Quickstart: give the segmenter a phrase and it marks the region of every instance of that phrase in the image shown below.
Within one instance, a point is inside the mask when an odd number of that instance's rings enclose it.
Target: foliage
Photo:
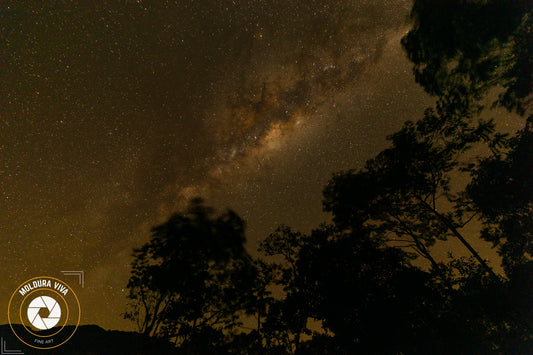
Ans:
[[[415,80],[429,93],[463,106],[478,106],[486,94],[495,87],[501,88],[498,98],[495,103],[524,114],[531,103],[531,96],[533,77],[533,17],[531,0],[489,0],[485,1],[473,0],[415,0],[412,10],[413,27],[403,39],[402,43],[414,65]]]
[[[131,276],[128,285],[131,308],[124,316],[137,322],[140,332],[154,336],[164,336],[175,340],[180,343],[203,343],[201,340],[207,337],[212,339],[211,344],[218,338],[223,338],[221,331],[230,328],[236,324],[241,297],[245,297],[247,287],[243,281],[250,265],[250,259],[243,246],[244,240],[244,221],[233,212],[228,211],[218,216],[213,215],[213,210],[204,206],[201,200],[192,200],[186,212],[173,215],[167,222],[154,228],[149,242],[134,251],[134,259]]]
[[[281,262],[274,263],[273,267],[279,271],[277,277],[273,279],[274,283],[283,287],[284,297],[270,304],[268,315],[264,327],[269,337],[268,344],[275,340],[284,339],[283,346],[288,352],[297,351],[300,347],[302,334],[310,332],[307,326],[307,321],[310,316],[309,306],[312,296],[306,286],[302,281],[302,275],[297,263],[301,248],[307,243],[306,236],[286,226],[281,226],[261,243],[259,250],[268,257],[281,257]]]
[[[466,190],[472,201],[472,208],[480,212],[483,217],[485,227],[482,232],[482,238],[493,243],[493,245],[498,247],[503,260],[503,265],[508,272],[515,266],[531,261],[533,256],[533,188],[532,184],[533,178],[533,132],[530,125],[516,135],[509,143],[508,151],[504,154],[494,155],[480,161],[478,167],[472,171],[473,179]]]
[[[384,241],[395,242],[404,247],[408,247],[429,261],[435,270],[439,269],[438,264],[431,254],[430,249],[437,240],[445,240],[450,236],[459,239],[484,267],[488,272],[492,273],[491,269],[466,240],[460,230],[471,219],[472,215],[466,215],[459,193],[452,189],[452,178],[457,178],[464,154],[473,144],[501,138],[494,134],[493,122],[480,120],[474,125],[445,111],[427,109],[423,119],[415,123],[407,122],[401,130],[388,138],[393,145],[367,162],[365,168],[359,171],[349,171],[336,174],[324,189],[324,210],[332,212],[334,222],[342,229],[364,228],[370,232],[372,237]]]

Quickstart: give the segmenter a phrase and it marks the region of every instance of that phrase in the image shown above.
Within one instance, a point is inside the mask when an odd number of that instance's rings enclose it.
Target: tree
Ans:
[[[530,0],[415,0],[412,10],[412,30],[401,40],[410,60],[415,64],[413,69],[416,81],[430,94],[438,96],[440,101],[462,105],[482,107],[480,103],[487,93],[496,87],[501,88],[496,103],[524,115],[531,107],[531,97],[533,78],[533,5]]]
[[[332,226],[313,231],[311,238],[302,249],[298,263],[300,271],[313,296],[312,313],[314,318],[321,321],[324,329],[333,336],[334,341],[344,354],[359,353],[409,353],[408,348],[414,349],[421,341],[412,341],[422,335],[417,329],[423,329],[427,324],[424,320],[420,311],[428,303],[426,281],[430,278],[428,274],[410,265],[410,260],[407,254],[398,248],[386,246],[382,241],[371,238],[367,232],[361,229],[348,232],[338,232]],[[317,334],[318,339],[323,335]]]
[[[464,154],[475,144],[488,141],[495,135],[493,122],[480,120],[473,124],[464,120],[454,112],[445,111],[444,108],[426,110],[424,118],[416,123],[407,121],[400,131],[388,137],[392,145],[367,162],[365,168],[358,171],[353,170],[336,174],[324,189],[324,209],[333,214],[333,220],[339,228],[346,230],[366,229],[373,238],[411,248],[418,255],[427,259],[435,270],[439,270],[438,262],[432,256],[430,250],[437,240],[445,240],[449,237],[457,238],[489,273],[496,277],[493,271],[462,234],[461,228],[472,219],[473,213],[466,215],[460,192],[452,189],[452,179],[457,177],[463,164]]]
[[[416,0],[412,10],[413,27],[401,42],[414,65],[415,78],[427,92],[437,97],[435,107],[427,110],[418,122],[406,122],[400,131],[388,137],[391,146],[366,163],[363,169],[337,173],[324,189],[324,209],[333,214],[333,220],[340,233],[346,235],[343,247],[329,254],[330,267],[335,268],[335,257],[346,255],[335,272],[325,268],[325,282],[338,278],[322,290],[336,290],[335,285],[353,282],[361,270],[376,270],[363,277],[364,285],[372,285],[377,275],[389,275],[387,285],[395,285],[398,280],[409,285],[409,279],[393,273],[399,267],[392,262],[380,270],[381,253],[390,248],[408,248],[429,261],[432,272],[426,275],[431,285],[428,298],[419,299],[433,305],[413,318],[435,328],[440,336],[425,335],[437,348],[446,337],[451,350],[461,352],[513,352],[532,348],[532,313],[513,305],[530,306],[531,286],[516,281],[531,278],[533,198],[530,182],[533,178],[531,133],[533,124],[532,100],[533,82],[533,17],[531,1],[478,0]],[[486,101],[492,100],[496,92],[499,97],[493,102],[521,115],[530,114],[525,129],[510,138],[496,131],[493,121],[481,119]],[[500,248],[507,279],[496,275],[467,239],[473,238],[463,233],[462,226],[473,220],[483,223],[478,233],[472,236],[487,240]],[[374,305],[358,298],[380,295],[374,291],[365,290],[352,297],[361,308],[346,303],[343,308],[355,310],[351,322],[343,322],[343,315],[324,317],[338,321],[335,339],[347,329],[362,335],[354,342],[368,351],[363,344],[373,338],[353,327],[362,319],[371,324],[364,316]],[[431,249],[436,240],[444,240],[456,237],[471,253],[476,262],[456,259],[447,264],[434,259]],[[365,250],[375,253],[366,267],[351,260],[349,243],[368,239]],[[470,153],[475,145],[486,145],[489,155],[479,158]],[[404,345],[385,351],[416,353],[422,350]],[[387,289],[395,300],[402,299],[405,289],[392,287]],[[332,291],[321,303],[334,309],[336,293]],[[410,310],[409,303],[397,302],[389,313],[394,314],[403,306]],[[377,304],[388,309],[389,299],[377,297]],[[422,330],[404,323],[411,328],[406,338]],[[429,286],[415,281],[421,291]],[[356,258],[364,263],[364,253]],[[437,275],[440,282],[434,283],[433,275]]]
[[[467,193],[472,202],[472,209],[480,212],[484,223],[484,228],[481,236],[498,248],[504,268],[510,273],[514,267],[532,261],[533,255],[533,183],[533,126],[529,124],[512,139],[508,143],[508,150],[481,160],[476,169],[472,170],[473,179],[467,188]]]
[[[531,159],[533,155],[531,135],[533,116],[529,117],[525,129],[510,138],[495,131],[494,123],[480,118],[486,100],[495,92],[500,93],[493,105],[501,105],[522,115],[531,113],[531,94],[533,89],[532,8],[530,1],[487,0],[448,1],[416,0],[412,10],[413,28],[401,41],[414,65],[415,78],[428,93],[437,96],[435,108],[426,110],[423,118],[415,123],[408,121],[400,131],[388,137],[392,145],[366,163],[365,168],[336,174],[324,190],[324,209],[333,213],[333,220],[341,231],[359,239],[365,235],[375,243],[410,248],[429,261],[442,283],[433,285],[443,302],[426,309],[433,316],[418,318],[429,322],[457,351],[478,352],[512,352],[521,349],[531,349],[533,320],[530,313],[513,305],[530,305],[531,286],[515,281],[530,278],[532,250],[533,195],[530,184],[533,176]],[[499,278],[468,241],[461,228],[472,219],[483,223],[477,236],[498,245],[508,279]],[[436,240],[444,240],[455,236],[470,252],[478,263],[457,259],[448,264],[434,260],[430,250]],[[488,156],[477,158],[470,153],[472,146],[485,144],[490,152]],[[396,300],[403,291],[397,289],[393,291]],[[361,266],[349,273],[352,280]],[[364,313],[357,311],[355,318],[360,319]],[[339,268],[335,275],[341,275],[345,269]],[[439,338],[433,338],[434,345],[440,343]],[[461,332],[450,332],[445,329],[457,329]],[[340,329],[350,328],[345,323]]]
[[[238,322],[237,311],[241,309],[241,298],[245,296],[247,287],[242,280],[247,280],[241,275],[248,272],[250,265],[250,258],[243,246],[245,241],[243,220],[233,212],[229,210],[216,217],[212,208],[207,208],[199,198],[191,201],[186,211],[174,214],[167,222],[153,228],[151,239],[139,249],[135,249],[131,275],[127,286],[129,290],[130,308],[124,317],[136,321],[140,332],[152,336],[164,336],[192,349],[196,344],[204,347],[222,342],[223,332],[232,329]]]
[[[301,249],[306,243],[306,236],[299,232],[293,231],[290,227],[281,225],[260,244],[259,251],[269,257],[278,258],[277,262],[271,264],[273,268],[278,270],[277,277],[272,280],[275,284],[283,286],[284,295],[282,299],[271,302],[265,323],[265,332],[275,334],[277,338],[285,338],[284,346],[288,352],[297,352],[300,347],[302,334],[309,333],[307,322],[310,315],[309,305],[311,297],[308,290],[303,283],[297,263]]]
[[[415,123],[407,122],[401,130],[389,137],[392,147],[383,151],[374,159],[368,161],[364,169],[336,174],[324,190],[324,208],[333,213],[334,221],[345,229],[360,225],[370,230],[374,238],[386,239],[411,248],[419,255],[427,259],[435,270],[439,263],[431,256],[430,249],[437,239],[444,240],[451,236],[460,240],[488,273],[497,278],[492,270],[461,232],[461,228],[472,219],[483,218],[481,208],[473,208],[472,194],[465,193],[457,182],[468,178],[465,172],[477,171],[477,164],[467,164],[473,157],[468,152],[475,144],[484,143],[497,157],[505,145],[512,144],[505,135],[495,131],[494,123],[480,118],[484,99],[491,90],[500,87],[500,95],[496,103],[524,115],[530,106],[533,87],[533,43],[531,1],[487,0],[448,1],[416,0],[412,10],[413,27],[401,41],[414,65],[415,78],[429,94],[438,96],[435,108],[427,109],[422,119]],[[487,240],[495,239],[494,234],[485,229],[482,236]],[[482,168],[477,177],[490,171]],[[509,225],[516,226],[516,217]],[[525,216],[523,225],[529,214],[522,211]],[[525,187],[514,184],[517,189]],[[515,190],[516,195],[524,192]]]
[[[274,336],[268,332],[268,325],[265,330],[265,322],[268,322],[267,316],[270,309],[275,302],[270,289],[276,276],[277,270],[276,265],[270,264],[259,259],[253,260],[252,268],[248,269],[252,271],[246,275],[248,279],[245,282],[249,285],[249,289],[246,293],[247,297],[245,297],[243,307],[246,314],[256,318],[256,328],[249,334],[249,338],[253,338],[255,345],[256,352],[264,347],[271,348],[271,338]]]

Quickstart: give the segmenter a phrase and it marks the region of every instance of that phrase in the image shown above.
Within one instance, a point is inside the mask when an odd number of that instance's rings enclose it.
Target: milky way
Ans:
[[[1,5],[0,100],[0,259],[1,271],[0,305],[6,304],[13,289],[24,280],[41,275],[58,276],[75,285],[76,279],[61,275],[60,270],[85,270],[85,288],[78,290],[85,323],[96,323],[107,328],[131,329],[131,325],[119,316],[125,309],[125,291],[132,249],[147,240],[150,228],[184,206],[188,198],[200,195],[217,208],[232,208],[247,221],[249,251],[281,222],[306,231],[329,218],[321,212],[321,190],[333,172],[357,167],[385,146],[385,136],[397,130],[406,119],[417,119],[431,101],[413,81],[409,64],[398,42],[407,29],[410,2],[402,0],[318,1],[129,1],[57,1],[51,2],[3,1]],[[0,324],[8,318],[1,312]]]

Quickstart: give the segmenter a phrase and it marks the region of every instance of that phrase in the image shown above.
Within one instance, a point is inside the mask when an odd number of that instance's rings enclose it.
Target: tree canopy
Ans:
[[[499,89],[498,98],[494,103],[523,114],[532,110],[531,94],[533,89],[533,3],[529,0],[416,0],[411,11],[412,28],[402,41],[410,60],[415,64],[413,69],[416,81],[429,93],[444,98],[457,104],[468,105],[478,104],[491,89]]]
[[[128,285],[131,308],[124,316],[136,321],[140,332],[154,336],[166,336],[180,343],[190,341],[193,337],[214,336],[227,327],[234,326],[237,321],[236,311],[240,309],[240,299],[246,295],[246,287],[243,282],[246,269],[250,264],[250,258],[243,245],[245,241],[243,220],[230,210],[216,217],[212,208],[206,207],[200,199],[192,200],[185,212],[175,214],[166,222],[152,229],[152,236],[149,242],[134,251],[134,258],[131,275]]]

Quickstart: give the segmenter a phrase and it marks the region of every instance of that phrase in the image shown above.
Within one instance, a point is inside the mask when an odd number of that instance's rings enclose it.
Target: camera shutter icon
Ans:
[[[53,328],[59,321],[61,317],[61,308],[57,301],[53,298],[48,296],[39,296],[31,301],[28,307],[27,313],[29,321],[34,327],[40,330],[47,330]]]

